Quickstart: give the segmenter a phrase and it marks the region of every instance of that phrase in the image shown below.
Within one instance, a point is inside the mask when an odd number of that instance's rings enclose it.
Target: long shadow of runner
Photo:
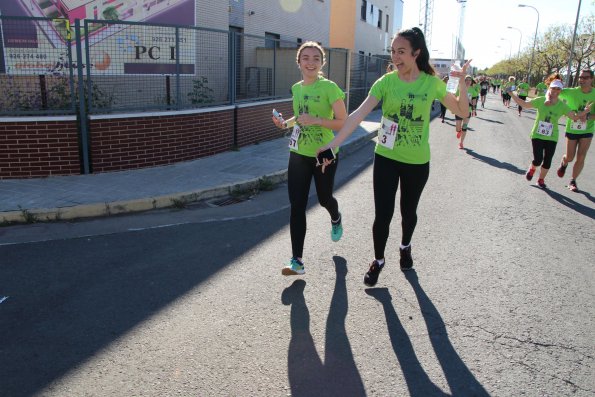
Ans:
[[[502,162],[496,159],[480,154],[476,152],[471,149],[464,149],[467,153],[476,159],[494,167],[503,169],[508,170],[517,174],[524,175],[526,171],[521,169],[516,166],[506,162]]]
[[[441,366],[453,396],[469,397],[476,396],[489,396],[489,394],[479,382],[463,361],[456,351],[449,339],[446,327],[438,311],[421,286],[418,281],[418,277],[414,269],[405,273],[406,280],[411,284],[416,296],[423,316],[425,321],[429,336],[437,358]]]
[[[552,198],[562,204],[575,211],[592,219],[595,219],[595,209],[588,207],[573,200],[566,196],[551,190],[547,189],[544,191]],[[583,194],[592,201],[592,197],[586,193]]]
[[[367,294],[375,298],[382,304],[385,314],[390,340],[400,366],[409,391],[410,396],[428,397],[439,396],[446,396],[446,394],[432,382],[417,358],[410,339],[400,321],[392,302],[392,298],[387,288],[371,288],[365,290]]]
[[[288,351],[288,375],[292,396],[366,396],[362,380],[355,363],[345,328],[345,321],[348,309],[346,282],[347,268],[345,258],[335,256],[336,281],[326,326],[325,359],[323,363],[316,350],[310,330],[310,317],[303,292],[306,285],[305,281],[301,279],[294,281],[292,285],[284,290],[281,298],[284,305],[291,305],[290,321],[292,333]]]

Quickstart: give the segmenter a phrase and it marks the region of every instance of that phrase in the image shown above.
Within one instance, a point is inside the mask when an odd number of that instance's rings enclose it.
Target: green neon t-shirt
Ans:
[[[580,87],[576,87],[574,88],[566,88],[561,91],[560,98],[564,100],[572,110],[579,112],[583,111],[588,102],[593,102],[590,112],[590,114],[595,114],[595,89],[591,89],[591,93],[583,93]],[[572,120],[568,118],[566,125],[566,131],[575,134],[595,133],[595,120],[588,120],[584,130],[579,130],[571,128],[573,124]]]
[[[313,117],[325,118],[330,120],[334,118],[334,114],[332,106],[337,100],[343,100],[346,94],[333,82],[321,76],[314,84],[302,85],[302,81],[292,85],[293,105],[294,116],[296,117],[301,114],[308,114]],[[309,157],[315,157],[318,148],[329,143],[334,137],[333,131],[329,128],[325,128],[319,125],[314,125],[310,126],[301,126],[301,132],[298,141],[298,150],[290,149],[294,152]]]
[[[528,92],[530,88],[529,84],[525,82],[521,82],[523,83],[518,84],[517,88],[518,92],[518,96],[528,96]]]
[[[537,111],[535,122],[530,135],[531,139],[538,139],[558,142],[559,128],[558,130],[559,119],[571,111],[567,104],[560,100],[554,105],[548,106],[544,105],[546,97],[536,97],[530,102]]]
[[[544,96],[546,93],[548,86],[543,82],[539,82],[536,86],[537,95],[540,96]]]
[[[446,84],[437,77],[421,72],[418,78],[412,82],[405,82],[400,79],[397,72],[383,75],[374,83],[369,94],[382,102],[382,109],[383,117],[398,124],[397,135],[392,149],[377,143],[375,153],[384,157],[397,161],[410,164],[424,164],[430,161],[429,130],[430,115],[432,104],[435,99],[442,101],[446,95]]]

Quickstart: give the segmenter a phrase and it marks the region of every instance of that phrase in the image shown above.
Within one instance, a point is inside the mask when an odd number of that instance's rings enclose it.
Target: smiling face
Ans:
[[[320,50],[314,47],[307,47],[302,49],[299,55],[299,60],[298,64],[304,79],[313,79],[318,77],[319,73],[323,66],[323,55]]]
[[[548,91],[549,91],[548,95],[551,101],[552,100],[557,100],[561,92],[561,88],[553,87],[549,87]]]
[[[400,36],[398,36],[393,39],[391,46],[391,59],[393,63],[397,69],[400,73],[404,73],[418,70],[416,59],[419,54],[419,49],[412,54],[412,48],[410,42],[406,39]]]

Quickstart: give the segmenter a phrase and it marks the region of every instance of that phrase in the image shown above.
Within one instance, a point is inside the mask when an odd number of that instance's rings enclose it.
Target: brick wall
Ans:
[[[96,115],[90,117],[89,126],[90,168],[93,173],[107,172],[158,166],[205,157],[234,149],[234,127],[238,148],[280,137],[288,131],[280,130],[270,121],[274,107],[288,118],[292,115],[290,99],[277,102],[265,102],[226,107],[172,112],[146,113],[123,115]],[[79,156],[78,132],[75,118],[58,120],[40,117],[35,119],[15,118],[0,119],[0,179],[28,178],[80,174],[82,169],[82,161]]]
[[[237,112],[237,126],[238,132],[237,139],[239,148],[240,147],[264,141],[278,138],[288,131],[280,130],[273,124],[271,119],[272,115],[272,109],[279,111],[285,118],[289,118],[293,116],[292,105],[292,101],[283,101],[285,102],[270,103],[254,105],[239,106]]]
[[[194,113],[190,112],[180,112],[161,115],[153,114],[114,118],[113,116],[103,116],[99,118],[92,118],[90,122],[90,140],[92,169],[94,173],[163,165],[200,158],[229,150],[233,147],[233,107],[226,110]]]
[[[75,117],[57,118],[48,117],[32,119],[20,118],[2,119],[0,123],[0,179],[28,178],[80,174],[78,135]]]

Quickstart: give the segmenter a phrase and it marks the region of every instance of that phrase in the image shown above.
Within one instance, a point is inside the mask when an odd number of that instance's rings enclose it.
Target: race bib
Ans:
[[[393,149],[395,142],[396,137],[398,130],[398,124],[392,121],[382,117],[381,124],[378,136],[378,143],[383,146],[389,149]]]
[[[537,133],[540,135],[545,136],[552,136],[553,132],[553,124],[544,121],[540,121],[538,125]]]
[[[586,122],[583,122],[579,120],[577,121],[575,121],[571,122],[571,128],[572,130],[581,131],[585,131],[586,129]]]
[[[289,139],[289,144],[288,146],[289,148],[297,151],[298,149],[298,143],[299,137],[301,133],[301,129],[297,123],[296,123],[293,128],[292,134],[291,135]]]

